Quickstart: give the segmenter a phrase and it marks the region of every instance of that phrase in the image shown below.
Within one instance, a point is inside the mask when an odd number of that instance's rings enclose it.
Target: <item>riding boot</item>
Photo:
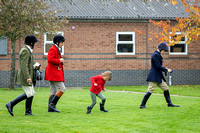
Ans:
[[[51,95],[49,96],[48,107],[48,112],[49,110],[49,105],[54,97],[56,95]]]
[[[88,106],[87,109],[87,114],[91,114],[92,107]]]
[[[14,116],[13,111],[13,107],[17,104],[25,99],[27,99],[27,97],[25,93],[23,94],[22,94],[17,97],[12,101],[8,102],[6,105],[7,108],[9,113],[10,113],[11,116]]]
[[[151,94],[151,93],[147,91],[144,96],[140,106],[140,109],[146,108],[146,106],[145,106],[147,101],[149,98]]]
[[[25,115],[33,115],[32,112],[31,108],[32,104],[33,96],[32,96],[26,99],[26,108]]]
[[[49,105],[50,103],[55,95],[50,95],[49,100]]]
[[[104,108],[104,104],[100,103],[99,102],[100,106],[100,111],[108,112],[109,111]]]
[[[56,107],[56,105],[61,96],[62,96],[63,92],[59,90],[53,98],[49,105],[48,112],[60,112]]]
[[[179,107],[181,106],[172,104],[170,97],[169,90],[165,90],[164,92],[164,96],[166,100],[167,104],[168,102],[168,107]]]
[[[61,112],[56,108],[56,104],[60,98],[61,97],[59,97],[55,95],[49,105],[48,112]]]

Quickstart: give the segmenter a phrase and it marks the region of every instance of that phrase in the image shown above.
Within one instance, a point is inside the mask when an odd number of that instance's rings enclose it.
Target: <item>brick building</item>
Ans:
[[[66,86],[91,86],[90,77],[101,73],[106,70],[111,70],[113,73],[113,79],[111,82],[107,82],[107,85],[117,86],[120,85],[147,85],[146,79],[150,66],[151,54],[155,51],[158,44],[157,40],[148,41],[148,38],[151,37],[150,31],[159,31],[159,29],[147,21],[150,19],[161,20],[171,19],[171,21],[175,20],[175,17],[183,17],[187,16],[180,4],[176,5],[162,1],[150,1],[146,2],[137,0],[126,2],[116,2],[116,0],[111,0],[108,2],[101,2],[98,0],[94,0],[90,2],[75,0],[71,3],[62,1],[52,0],[54,1],[49,1],[52,7],[61,7],[67,12],[63,12],[57,17],[61,17],[68,14],[69,18],[69,23],[66,24],[65,29],[60,30],[57,34],[62,34],[67,39],[65,45],[62,49],[62,53],[65,60],[64,66],[66,82]],[[173,68],[174,72],[171,76],[171,85],[200,84],[200,53],[199,40],[187,45],[184,41],[185,37],[180,43],[170,48],[170,53],[165,55],[164,56],[164,67]],[[0,87],[8,87],[9,85],[11,49],[11,41],[3,37],[0,41]],[[35,61],[38,61],[42,66],[43,74],[47,63],[47,54],[48,50],[52,44],[52,36],[47,33],[37,38],[41,41],[34,46],[34,51],[33,53]],[[24,45],[24,40],[17,40],[16,49],[16,70],[19,66],[18,61],[18,54],[20,50]],[[49,85],[47,81],[41,81],[39,86],[47,86]],[[138,34],[135,29],[142,31],[144,34]]]

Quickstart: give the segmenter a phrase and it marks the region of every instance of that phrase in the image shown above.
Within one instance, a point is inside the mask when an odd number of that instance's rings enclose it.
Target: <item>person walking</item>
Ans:
[[[47,56],[48,64],[45,71],[45,80],[48,80],[50,83],[50,93],[48,107],[48,112],[61,112],[56,108],[57,102],[58,102],[60,98],[66,90],[66,88],[64,84],[65,79],[64,78],[64,73],[63,66],[64,60],[61,56],[61,52],[60,50],[61,48],[64,44],[65,38],[61,35],[56,35],[55,37],[54,35],[53,42],[54,43],[53,45],[50,49],[48,53],[48,58]],[[58,91],[56,90],[59,89]]]
[[[143,109],[147,107],[145,106],[147,101],[155,89],[157,85],[158,86],[164,91],[164,96],[168,105],[168,107],[179,107],[179,105],[176,105],[172,104],[169,92],[169,88],[166,83],[165,76],[164,78],[163,72],[167,73],[167,72],[171,73],[172,71],[172,69],[169,69],[162,66],[163,62],[163,57],[161,56],[165,54],[164,53],[169,51],[169,48],[167,43],[163,42],[158,45],[158,49],[152,54],[151,61],[151,68],[148,75],[147,80],[149,82],[148,91],[146,92],[140,105],[140,109]]]
[[[26,108],[25,115],[33,115],[32,112],[31,108],[34,95],[35,94],[34,87],[36,83],[34,67],[33,55],[32,54],[35,43],[39,41],[37,39],[35,36],[31,35],[30,35],[25,38],[25,46],[20,50],[19,57],[19,65],[20,65],[19,69],[17,73],[16,80],[16,84],[17,84],[21,85],[25,92],[17,97],[12,101],[8,102],[6,105],[6,107],[11,116],[14,116],[13,111],[13,107],[20,102],[24,100],[26,100],[25,107]]]

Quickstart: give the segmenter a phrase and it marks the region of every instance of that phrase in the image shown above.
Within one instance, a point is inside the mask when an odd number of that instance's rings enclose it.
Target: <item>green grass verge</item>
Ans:
[[[179,108],[168,108],[163,95],[152,95],[147,103],[147,109],[139,109],[139,106],[143,97],[143,94],[131,93],[111,92],[109,91],[103,92],[107,99],[105,108],[109,110],[109,113],[100,112],[98,102],[100,102],[100,98],[97,98],[97,105],[92,109],[92,114],[88,115],[86,113],[87,106],[91,104],[90,94],[88,88],[81,90],[69,90],[63,95],[58,103],[57,107],[62,113],[47,113],[47,107],[49,92],[49,88],[45,88],[35,89],[36,93],[33,102],[32,109],[34,116],[25,116],[24,113],[25,110],[24,101],[18,104],[14,108],[14,117],[10,116],[5,106],[6,103],[24,92],[21,88],[13,91],[9,91],[6,89],[0,88],[0,132],[3,133],[98,133],[102,132],[107,133],[162,133],[196,133],[200,132],[200,118],[199,114],[200,110],[200,98],[196,97],[198,95],[191,93],[193,97],[171,96],[173,103],[182,106]],[[170,91],[173,93],[175,89],[180,90],[178,85],[173,87],[176,87]],[[200,94],[199,86],[195,86],[197,87],[196,93]],[[178,90],[175,94],[182,94]],[[107,89],[114,88],[118,88],[116,87],[107,87]],[[146,87],[144,87],[144,92],[146,92]],[[183,86],[187,88],[191,86]],[[139,89],[143,87],[138,87]]]

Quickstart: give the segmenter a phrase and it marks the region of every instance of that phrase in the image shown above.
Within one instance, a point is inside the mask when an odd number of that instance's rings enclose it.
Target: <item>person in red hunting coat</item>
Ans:
[[[53,39],[53,45],[50,49],[48,53],[47,60],[48,60],[48,64],[45,71],[45,80],[48,80],[50,83],[50,94],[49,101],[48,112],[60,112],[56,107],[56,105],[58,101],[63,94],[66,90],[66,88],[64,84],[65,78],[64,80],[64,75],[63,64],[64,60],[61,56],[60,49],[64,44],[65,38],[61,35],[56,35]],[[59,89],[58,91],[56,90]]]

